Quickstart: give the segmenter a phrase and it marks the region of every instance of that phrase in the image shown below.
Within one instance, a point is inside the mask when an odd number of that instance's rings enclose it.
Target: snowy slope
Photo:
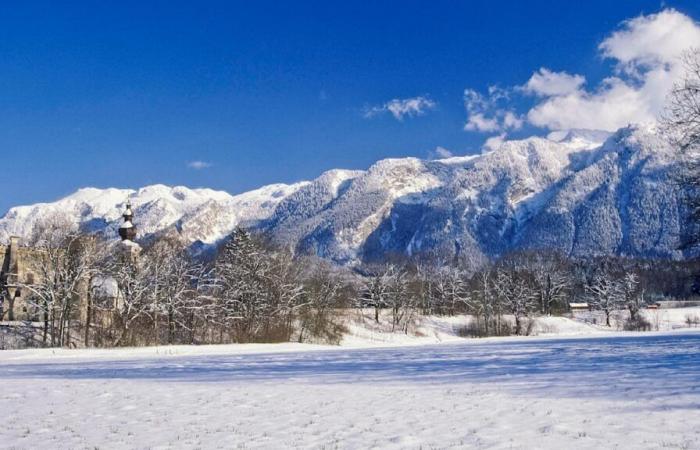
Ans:
[[[411,255],[424,253],[476,262],[520,248],[548,248],[574,255],[612,254],[680,258],[679,245],[684,228],[683,214],[670,176],[676,158],[670,148],[651,127],[627,127],[614,134],[582,129],[551,133],[547,138],[536,137],[506,142],[480,155],[433,160],[410,158],[380,160],[365,171],[331,170],[312,181],[288,185],[273,185],[235,196],[219,191],[155,185],[135,191],[112,189],[84,189],[57,202],[14,208],[0,221],[0,243],[13,234],[28,236],[35,222],[55,211],[67,210],[83,227],[115,236],[126,195],[131,194],[142,239],[156,233],[177,233],[196,246],[216,243],[240,224],[267,232],[276,242],[303,254],[316,254],[340,263],[381,260],[389,254]]]

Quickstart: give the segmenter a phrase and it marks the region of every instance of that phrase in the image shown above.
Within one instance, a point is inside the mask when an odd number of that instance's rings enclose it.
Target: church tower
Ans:
[[[122,216],[123,216],[124,221],[118,231],[122,241],[129,241],[133,242],[136,237],[137,231],[133,223],[133,213],[129,199],[127,199],[126,208]]]
[[[127,199],[126,208],[122,216],[124,220],[118,231],[121,241],[122,253],[124,257],[134,262],[141,252],[141,247],[135,241],[137,234],[137,230],[133,222],[134,215],[132,209],[131,204],[129,199]]]

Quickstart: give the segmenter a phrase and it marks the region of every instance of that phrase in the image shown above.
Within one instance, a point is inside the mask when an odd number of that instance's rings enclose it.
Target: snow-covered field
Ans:
[[[387,346],[432,344],[464,340],[458,336],[457,331],[472,321],[474,317],[467,315],[445,316],[416,316],[407,334],[399,332],[392,332],[390,311],[382,311],[380,323],[376,324],[372,319],[374,311],[364,310],[361,318],[355,309],[346,314],[344,324],[348,331],[340,344],[345,347]],[[618,335],[623,328],[624,321],[630,316],[626,310],[613,312],[612,327],[605,326],[605,317],[603,312],[597,311],[577,313],[575,319],[559,316],[539,316],[534,318],[533,335],[540,337],[545,336],[566,336]],[[644,310],[640,313],[649,321],[652,331],[665,331],[700,328],[696,325],[689,326],[686,322],[687,317],[700,318],[700,307],[650,310]],[[507,315],[503,317],[512,322],[512,317]]]
[[[105,351],[81,350],[29,350],[0,352],[0,408],[4,419],[0,431],[0,448],[509,448],[700,448],[700,332],[630,334],[619,336],[560,338],[515,338],[461,341],[432,345],[363,349],[346,349],[288,344],[276,345],[188,347]]]

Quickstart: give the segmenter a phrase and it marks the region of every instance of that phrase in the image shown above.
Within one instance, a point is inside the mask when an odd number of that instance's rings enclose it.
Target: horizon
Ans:
[[[547,4],[525,5],[503,2],[496,6],[442,5],[427,11],[418,4],[336,7],[313,2],[292,6],[211,3],[200,9],[183,4],[87,8],[83,5],[16,5],[4,14],[0,91],[4,96],[2,120],[5,172],[0,189],[11,194],[0,198],[0,213],[5,214],[11,207],[57,200],[85,187],[133,189],[156,184],[214,189],[236,195],[271,184],[308,181],[331,169],[364,170],[380,159],[410,157],[426,159],[477,154],[505,139],[517,139],[569,128],[616,129],[621,124],[651,119],[660,111],[664,94],[677,71],[667,45],[675,48],[700,36],[700,5],[684,1],[605,4],[606,18],[600,20],[601,1],[573,11],[562,11]],[[601,115],[599,104],[616,113]],[[640,32],[653,37],[639,42]],[[608,108],[631,102],[630,108]]]
[[[49,204],[57,202],[76,195],[84,191],[90,190],[105,191],[111,190],[130,191],[129,198],[143,190],[149,188],[163,187],[167,189],[185,188],[194,191],[213,191],[219,193],[225,193],[233,197],[246,194],[273,186],[291,186],[296,184],[312,182],[327,172],[338,170],[357,170],[363,172],[369,170],[371,166],[365,168],[357,169],[331,168],[309,179],[293,181],[288,183],[274,182],[267,184],[254,187],[248,190],[237,192],[232,192],[225,189],[217,189],[207,186],[190,186],[183,184],[169,184],[156,182],[152,184],[134,187],[108,186],[79,186],[73,191],[61,197],[44,201],[40,201],[35,204],[25,205],[13,205],[4,213],[0,217],[1,218],[11,210],[16,207],[33,206],[37,204]],[[409,156],[394,158],[384,158],[387,159],[395,159],[416,158],[422,161],[438,161],[456,158],[483,156],[487,150],[470,155],[429,155],[422,157],[417,157]],[[611,136],[625,128],[621,128],[613,132],[605,132],[604,130],[576,129],[564,130],[567,132],[577,131],[603,133],[609,133]],[[511,139],[514,141],[528,139],[532,137],[536,137],[557,142],[562,142],[556,139],[552,139],[548,136],[533,135],[517,139]],[[382,160],[378,160],[370,165],[373,165]]]

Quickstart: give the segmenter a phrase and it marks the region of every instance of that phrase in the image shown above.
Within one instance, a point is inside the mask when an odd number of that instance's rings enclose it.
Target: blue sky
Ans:
[[[615,74],[636,87],[642,79],[632,72],[646,54],[627,62],[619,47],[599,47],[627,20],[673,8],[674,17],[696,22],[700,17],[699,2],[617,1],[586,1],[574,8],[564,7],[560,1],[524,2],[410,2],[174,2],[4,2],[0,7],[0,155],[3,169],[0,178],[0,213],[14,205],[54,200],[84,186],[135,187],[158,183],[217,188],[237,193],[266,184],[310,179],[331,168],[365,168],[380,158],[409,156],[428,157],[440,146],[458,155],[479,152],[485,139],[496,136],[520,137],[562,127],[553,121],[559,104],[576,105],[601,89],[601,80]],[[478,114],[489,121],[465,128],[466,123]],[[553,96],[551,87],[564,86],[566,98]],[[417,105],[411,116],[409,99],[423,99]],[[533,80],[533,74],[543,67],[550,71]],[[534,105],[541,104],[540,114],[527,114]],[[385,107],[393,99],[396,116]],[[513,111],[514,121],[505,121],[507,111]],[[695,39],[691,29],[681,39]],[[610,118],[611,125],[627,118]]]

